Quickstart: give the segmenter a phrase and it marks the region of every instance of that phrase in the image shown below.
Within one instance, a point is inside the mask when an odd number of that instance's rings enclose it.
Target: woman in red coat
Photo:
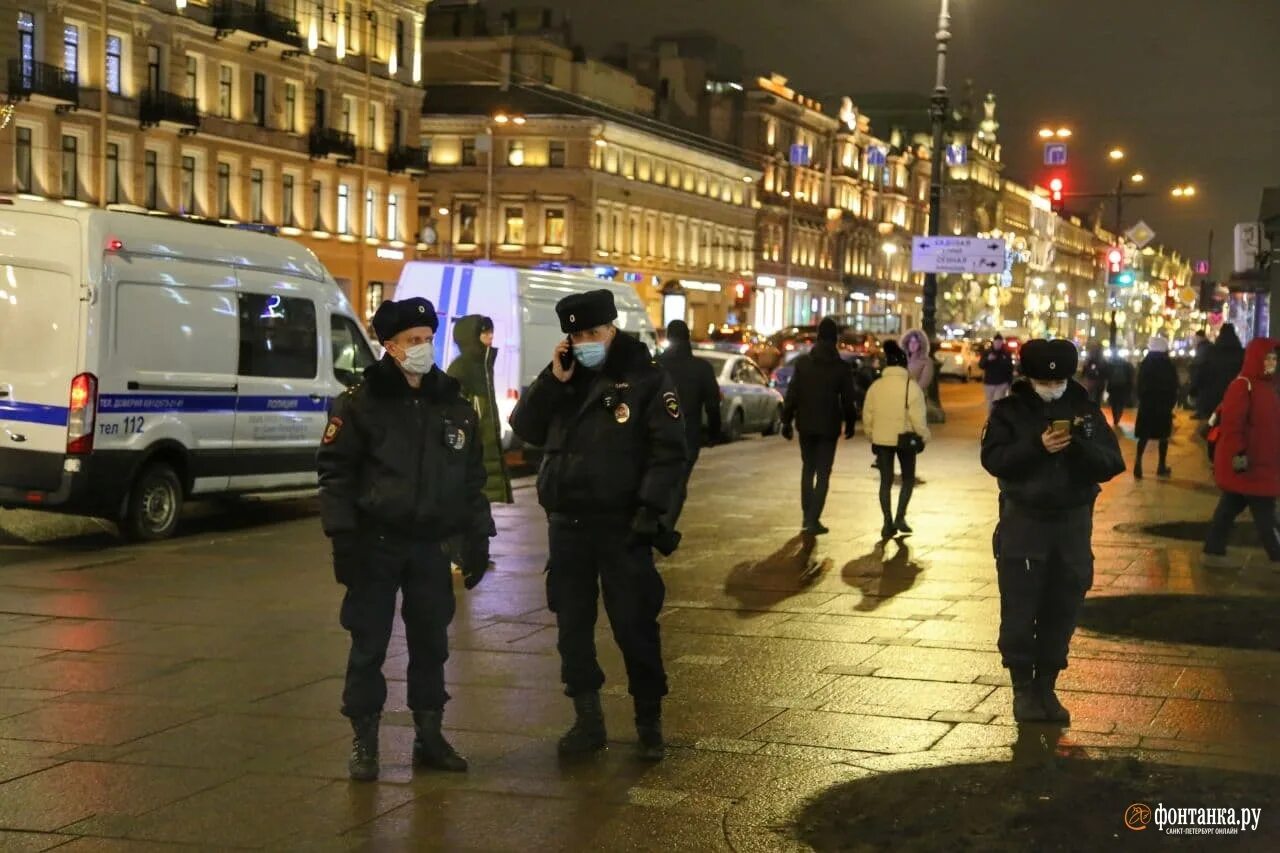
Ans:
[[[1276,374],[1279,342],[1272,339],[1254,339],[1247,348],[1242,372],[1229,386],[1222,404],[1221,433],[1214,454],[1215,482],[1223,492],[1203,550],[1211,558],[1225,556],[1228,534],[1237,516],[1247,507],[1250,511],[1262,543],[1272,562],[1280,562],[1280,538],[1275,515],[1276,499],[1280,494],[1280,393],[1277,389]]]

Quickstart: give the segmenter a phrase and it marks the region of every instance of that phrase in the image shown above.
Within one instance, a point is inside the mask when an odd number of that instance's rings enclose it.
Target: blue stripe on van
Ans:
[[[474,268],[468,268],[463,271],[460,291],[457,308],[456,312],[451,312],[451,316],[458,318],[467,316],[469,309],[469,304],[474,274]]]
[[[330,401],[326,396],[313,400],[310,396],[278,395],[242,396],[217,394],[211,395],[155,395],[124,394],[120,395],[102,395],[99,399],[99,412],[103,414],[159,412],[219,413],[248,412],[326,412]]]
[[[44,405],[11,401],[0,401],[0,420],[64,427],[67,425],[69,409],[65,407]]]

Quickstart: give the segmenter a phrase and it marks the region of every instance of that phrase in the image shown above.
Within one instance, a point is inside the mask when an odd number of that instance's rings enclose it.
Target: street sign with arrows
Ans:
[[[1002,239],[967,237],[927,237],[915,236],[912,241],[912,272],[958,274],[998,275],[1004,271],[1006,258],[1006,242]]]

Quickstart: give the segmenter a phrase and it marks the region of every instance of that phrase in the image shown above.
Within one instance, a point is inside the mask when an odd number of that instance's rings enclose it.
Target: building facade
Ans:
[[[61,0],[28,3],[16,0],[16,30],[0,29],[3,87],[15,109],[0,150],[0,190],[222,224],[257,227],[291,237],[313,249],[363,315],[370,318],[386,282],[394,282],[417,237],[416,177],[425,165],[417,144],[422,75],[422,28],[427,3],[392,0],[317,0],[310,2],[223,0],[156,0],[150,3]]]

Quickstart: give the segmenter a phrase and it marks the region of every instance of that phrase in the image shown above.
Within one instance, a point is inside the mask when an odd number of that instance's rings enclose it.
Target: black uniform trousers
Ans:
[[[641,700],[659,699],[668,692],[657,619],[665,597],[665,586],[655,566],[652,548],[647,545],[628,546],[629,522],[621,520],[552,515],[550,526],[550,556],[547,581],[548,607],[557,617],[562,679],[567,696],[599,690],[606,680],[597,660],[594,634],[601,590],[614,638],[622,653],[628,677],[630,695]]]
[[[1076,628],[1079,610],[1087,591],[1092,585],[1092,562],[1065,559],[1061,550],[1055,548],[1045,559],[1025,559],[1002,557],[997,561],[998,583],[1001,599],[1001,618],[998,645],[1005,668],[1035,668],[1038,672],[1066,669],[1070,640]]]
[[[834,463],[839,438],[800,433],[799,442],[802,459],[802,474],[801,497],[803,520],[806,525],[814,524],[820,521],[828,493],[830,476]]]
[[[448,656],[447,630],[455,611],[451,564],[439,542],[411,540],[387,534],[372,536],[363,576],[348,586],[339,612],[341,624],[350,634],[351,642],[343,696],[342,714],[353,718],[381,712],[386,699],[386,684],[382,670],[392,633],[398,592],[403,594],[401,610],[408,649],[407,687],[409,708],[414,711],[442,710],[449,697],[444,684],[444,665]]]

